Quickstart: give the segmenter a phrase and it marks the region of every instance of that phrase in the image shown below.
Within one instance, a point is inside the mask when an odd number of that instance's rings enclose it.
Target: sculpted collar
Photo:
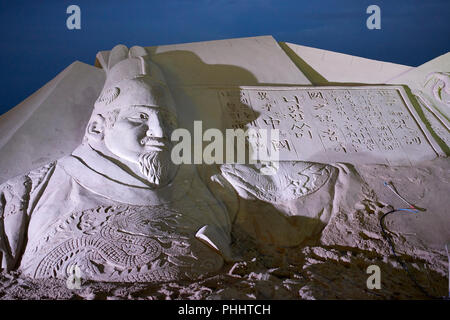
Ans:
[[[70,155],[59,160],[58,163],[71,177],[81,185],[92,192],[112,200],[133,205],[157,205],[172,202],[179,199],[185,195],[191,187],[191,185],[196,173],[194,165],[180,165],[177,173],[172,182],[167,185],[160,188],[153,189],[151,188],[116,164],[104,157],[103,157],[88,145],[81,145]]]

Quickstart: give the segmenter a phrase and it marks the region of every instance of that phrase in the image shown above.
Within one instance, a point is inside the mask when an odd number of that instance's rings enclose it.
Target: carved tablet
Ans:
[[[214,88],[204,89],[203,94],[208,96],[210,101],[214,92],[220,105],[224,128],[263,129],[271,130],[278,129],[280,134],[279,141],[270,141],[268,147],[279,151],[280,160],[303,160],[323,162],[373,163],[393,165],[404,164],[408,165],[424,160],[429,160],[444,154],[419,117],[403,88],[399,86],[363,86],[359,87],[262,87]],[[197,96],[202,94],[199,90],[193,96]],[[198,100],[205,102],[205,97]]]

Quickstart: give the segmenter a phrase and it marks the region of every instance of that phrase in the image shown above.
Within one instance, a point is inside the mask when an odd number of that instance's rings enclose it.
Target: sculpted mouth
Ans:
[[[168,148],[168,144],[165,142],[159,139],[150,138],[148,137],[144,137],[140,142],[141,145],[144,146],[145,149],[155,150],[163,150]]]

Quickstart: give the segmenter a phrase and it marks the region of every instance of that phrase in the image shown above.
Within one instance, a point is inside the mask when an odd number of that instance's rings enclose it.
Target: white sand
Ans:
[[[337,213],[323,231],[320,241],[310,240],[297,248],[279,248],[263,247],[250,239],[238,230],[234,230],[234,251],[243,258],[242,262],[225,265],[220,274],[194,282],[183,282],[159,284],[82,283],[82,288],[78,290],[68,290],[64,280],[34,280],[20,276],[17,272],[0,274],[0,299],[420,299],[427,298],[414,284],[393,256],[387,243],[382,236],[379,220],[382,214],[390,210],[391,206],[396,208],[405,207],[404,203],[383,185],[383,181],[392,181],[400,193],[412,203],[427,210],[416,214],[403,212],[391,214],[386,219],[386,226],[392,233],[396,249],[418,283],[432,296],[445,296],[448,291],[448,263],[444,244],[450,241],[450,212],[449,208],[450,164],[447,158],[424,163],[415,167],[360,166],[355,168],[367,183],[364,189],[364,198],[351,209]],[[381,269],[381,290],[367,290],[366,281],[369,276],[366,272],[367,266],[377,264]]]

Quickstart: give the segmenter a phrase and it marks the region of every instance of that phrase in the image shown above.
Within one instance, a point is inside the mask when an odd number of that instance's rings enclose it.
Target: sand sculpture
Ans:
[[[193,281],[220,272],[226,264],[243,263],[245,254],[235,248],[235,229],[262,247],[293,248],[315,241],[324,245],[353,246],[346,240],[353,239],[345,224],[361,211],[386,212],[373,194],[381,192],[373,187],[374,168],[417,167],[432,161],[445,161],[438,168],[445,170],[448,147],[448,74],[442,70],[429,74],[421,88],[410,83],[413,93],[393,80],[390,85],[355,86],[347,84],[313,85],[302,75],[300,84],[257,85],[247,82],[240,86],[180,86],[166,80],[164,73],[145,48],[118,45],[106,54],[99,53],[98,60],[106,75],[104,84],[96,99],[82,139],[73,151],[17,176],[5,178],[0,186],[0,257],[2,270],[18,270],[27,276],[38,279],[55,278],[66,279],[76,266],[86,280],[110,282],[163,282],[189,279]],[[258,129],[279,130],[279,138],[263,146],[278,153],[275,175],[262,174],[261,169],[274,162],[201,164],[190,163],[174,164],[170,156],[175,144],[170,137],[182,121],[189,129],[189,113],[206,115],[202,119],[207,128]],[[442,212],[436,220],[448,226],[450,219]],[[262,147],[248,138],[246,147],[253,150]],[[369,238],[383,239],[366,230],[361,232]],[[360,221],[354,228],[374,228]],[[449,236],[444,234],[438,241],[442,243]],[[428,241],[435,244],[435,238]]]

